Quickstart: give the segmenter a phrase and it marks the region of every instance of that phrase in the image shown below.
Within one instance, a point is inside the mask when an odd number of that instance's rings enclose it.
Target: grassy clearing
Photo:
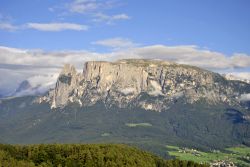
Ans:
[[[250,154],[250,147],[244,147],[246,146],[228,148],[223,151],[215,150],[211,152],[203,152],[198,150],[186,148],[181,148],[174,146],[167,146],[168,153],[172,156],[174,156],[182,160],[192,160],[192,161],[201,163],[202,162],[209,163],[215,160],[227,160],[231,161],[235,163],[239,166],[250,166],[250,160],[247,160],[247,155],[249,158]]]
[[[102,137],[106,137],[110,136],[110,133],[105,133],[101,134]]]
[[[153,125],[149,123],[126,123],[125,125],[129,127],[150,127]]]

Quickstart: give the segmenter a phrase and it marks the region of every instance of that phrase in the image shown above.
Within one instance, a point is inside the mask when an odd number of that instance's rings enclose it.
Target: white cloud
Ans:
[[[16,96],[33,95],[42,94],[49,90],[54,88],[59,74],[56,74],[52,73],[50,74],[42,74],[32,76],[26,79],[30,85],[31,86],[26,89],[23,89],[19,91],[17,91],[12,95]]]
[[[196,46],[172,46],[156,45],[141,47],[136,47],[137,45],[128,39],[118,38],[112,38],[104,40],[100,40],[93,43],[94,44],[105,46],[113,48],[129,48],[122,50],[116,50],[109,53],[101,53],[86,51],[61,51],[45,52],[41,50],[17,49],[18,48],[0,47],[0,62],[3,64],[30,65],[37,65],[46,64],[49,66],[60,66],[65,63],[71,63],[79,67],[82,67],[84,61],[93,60],[114,60],[126,58],[137,58],[154,59],[158,59],[177,62],[177,63],[193,65],[212,70],[223,69],[246,68],[250,68],[250,60],[249,62],[250,55],[246,55],[239,57],[239,54],[234,54],[230,56],[227,56],[221,53],[212,51],[206,50],[201,49]]]
[[[59,68],[63,66],[63,64],[69,63],[74,64],[77,68],[82,68],[85,61],[107,59],[109,55],[101,54],[93,52],[83,51],[85,50],[79,51],[63,51],[45,52],[41,50],[18,49],[17,48],[3,47],[1,47],[0,45],[0,60],[1,64],[5,64],[24,65],[32,66],[44,67],[42,66],[40,65],[46,65],[45,67],[55,67]]]
[[[97,9],[100,5],[99,3],[98,3],[94,0],[74,0],[76,1],[71,2],[73,3],[67,4],[67,6],[70,12],[80,13],[84,13],[92,11]]]
[[[18,29],[19,28],[9,23],[0,23],[0,29],[9,31],[13,31]]]
[[[250,94],[243,94],[240,96],[240,100],[243,101],[249,101],[250,99]]]
[[[227,73],[228,77],[230,77],[234,78],[238,80],[248,79],[250,82],[250,72],[229,72]]]
[[[17,49],[18,48],[2,47],[0,45],[0,93],[7,94],[11,93],[16,89],[19,83],[28,78],[32,77],[33,79],[37,79],[36,75],[52,75],[56,74],[60,72],[63,64],[69,63],[75,65],[78,71],[82,71],[83,66],[85,61],[96,60],[112,60],[108,58],[111,55],[105,55],[97,53],[84,51],[65,51],[45,52],[41,50]]]
[[[250,77],[250,72],[239,73],[232,70],[239,69],[250,68],[249,55],[243,54],[234,54],[230,56],[227,56],[221,53],[208,50],[201,49],[196,46],[172,46],[156,45],[141,47],[135,47],[135,44],[129,40],[125,40],[121,38],[115,38],[116,40],[112,39],[106,40],[96,41],[95,44],[106,46],[113,48],[125,48],[122,50],[114,50],[109,53],[100,53],[81,50],[79,51],[61,51],[45,52],[41,50],[20,49],[0,46],[0,91],[10,91],[16,88],[18,83],[30,77],[46,74],[54,74],[59,73],[63,64],[69,63],[75,65],[79,71],[82,71],[85,62],[94,60],[113,61],[120,59],[136,58],[153,59],[159,59],[169,61],[173,61],[179,63],[198,66],[207,69],[215,71],[219,70],[223,72],[230,70],[231,74],[233,72],[243,78]]]
[[[246,79],[250,80],[250,72],[232,72],[234,73],[230,73],[235,76],[236,76],[240,79]]]
[[[35,29],[41,31],[56,31],[71,30],[80,31],[84,31],[88,29],[88,26],[84,25],[77,24],[73,23],[27,23],[27,28]]]
[[[112,15],[112,19],[115,20],[126,20],[131,18],[126,14],[123,13],[123,14]]]
[[[116,21],[121,20],[127,20],[131,18],[126,14],[122,13],[122,14],[111,15],[107,15],[102,13],[98,13],[94,15],[95,19],[94,17],[93,21],[98,22],[104,22],[108,24],[111,24]]]
[[[21,82],[27,79],[31,82],[32,86],[35,87],[39,85],[39,91],[41,92],[46,89],[48,90],[54,83],[51,83],[55,81],[49,76],[56,76],[60,71],[60,69],[56,68],[48,68],[34,67],[28,68],[30,67],[23,67],[18,69],[12,68],[14,69],[8,69],[0,68],[0,80],[1,78],[0,85],[0,94],[8,95],[13,94]],[[44,80],[39,80],[37,79],[42,78],[38,76],[43,76]],[[44,82],[48,80],[49,79],[50,82]],[[49,78],[46,80],[45,78]],[[39,84],[37,83],[40,82]]]
[[[109,10],[115,7],[115,6],[119,6],[118,3],[118,1],[108,0],[105,1],[101,0],[73,0],[73,1],[64,5],[64,10],[63,15],[72,14],[84,14],[84,15],[89,17],[92,21],[97,22],[104,22],[107,24],[112,24],[116,21],[121,20],[127,20],[131,18],[131,17],[124,13],[109,15],[102,13],[106,10]],[[49,8],[50,11],[54,11],[54,8]]]
[[[236,80],[243,81],[249,83],[250,83],[250,72],[229,72],[223,75],[229,80]]]
[[[107,1],[95,0],[75,0],[70,3],[68,3],[65,5],[66,9],[73,13],[87,14],[88,13],[96,13],[96,12],[101,10],[108,9],[112,8],[114,5],[114,1],[106,0]]]
[[[231,57],[231,61],[234,62],[236,68],[237,66],[239,67],[245,67],[250,66],[250,56],[246,54],[236,53],[237,54],[233,54],[235,55]],[[245,61],[242,61],[243,60]]]
[[[118,38],[113,38],[101,40],[99,40],[91,43],[93,44],[102,46],[109,47],[116,49],[124,49],[133,48],[139,45],[135,43],[128,39],[122,38],[120,38],[116,37]]]
[[[86,25],[77,24],[73,23],[38,23],[27,23],[23,25],[14,25],[10,23],[1,23],[0,21],[0,30],[12,31],[26,29],[33,29],[41,31],[60,31],[69,30],[80,31],[84,31],[88,30],[88,26]]]
[[[10,16],[7,16],[0,13],[0,30],[13,31],[17,30],[19,28],[11,23],[13,20]]]
[[[142,58],[155,59],[167,60],[176,62],[182,64],[187,64],[196,66],[212,70],[214,70],[232,68],[241,68],[250,67],[250,60],[249,62],[250,55],[246,55],[242,56],[239,59],[239,54],[234,54],[230,56],[227,56],[221,53],[208,50],[200,49],[199,47],[191,45],[183,46],[173,46],[155,45],[151,45],[153,46],[149,46],[131,49],[124,52],[119,53],[121,56],[125,54],[126,55],[131,55],[138,56]]]

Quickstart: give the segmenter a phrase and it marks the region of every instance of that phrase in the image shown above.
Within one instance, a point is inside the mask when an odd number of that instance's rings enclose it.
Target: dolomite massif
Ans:
[[[49,102],[52,109],[65,107],[68,103],[76,103],[83,107],[93,105],[100,101],[104,103],[106,107],[116,106],[121,108],[134,107],[160,112],[169,108],[179,99],[183,99],[185,103],[192,104],[198,101],[204,100],[209,104],[214,105],[222,103],[230,106],[241,107],[241,96],[250,92],[250,84],[244,82],[227,80],[219,74],[215,73],[192,66],[176,64],[177,63],[155,60],[129,59],[114,62],[94,61],[86,62],[82,73],[78,73],[73,65],[66,64],[59,76],[54,90],[50,91],[48,95],[38,99],[39,103]]]
[[[247,98],[250,92],[250,84],[240,81],[228,80],[219,74],[196,67],[157,60],[128,59],[111,62],[92,61],[85,63],[82,72],[78,72],[72,65],[65,65],[58,78],[54,88],[42,96],[28,96],[4,98],[0,99],[0,142],[4,143],[19,144],[47,143],[125,143],[133,145],[166,157],[166,145],[176,145],[180,147],[185,147],[209,150],[214,149],[222,149],[233,146],[242,145],[250,146],[250,104]]]

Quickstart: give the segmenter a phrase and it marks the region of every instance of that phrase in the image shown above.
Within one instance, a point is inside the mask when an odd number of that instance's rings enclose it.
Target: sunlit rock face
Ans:
[[[82,75],[78,74],[74,66],[67,64],[66,64],[62,70],[57,80],[55,88],[51,94],[52,98],[51,100],[52,100],[51,108],[54,108],[66,105],[70,99],[74,96],[74,91],[78,89],[79,87],[80,82],[82,79]]]
[[[46,96],[39,99],[40,103],[46,101],[50,103],[52,108],[62,108],[70,103],[78,103],[81,107],[94,105],[99,101],[103,102],[108,107],[115,105],[122,108],[136,106],[147,110],[160,111],[165,110],[175,103],[176,100],[182,100],[186,103],[194,103],[200,100],[205,100],[210,104],[225,103],[231,105],[240,105],[239,100],[240,95],[246,93],[250,93],[250,85],[246,83],[237,81],[229,81],[219,74],[215,73],[192,66],[182,65],[170,62],[152,60],[130,59],[113,62],[106,62],[96,61],[86,62],[82,73],[78,73],[72,65],[65,65],[58,78],[55,89]]]

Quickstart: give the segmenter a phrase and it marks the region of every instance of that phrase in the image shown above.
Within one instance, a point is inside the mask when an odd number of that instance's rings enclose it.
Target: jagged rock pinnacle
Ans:
[[[58,78],[55,89],[54,88],[52,103],[51,108],[54,108],[59,107],[67,103],[70,96],[70,94],[78,85],[78,79],[81,79],[79,78],[78,77],[77,72],[74,66],[69,64],[65,64]]]

